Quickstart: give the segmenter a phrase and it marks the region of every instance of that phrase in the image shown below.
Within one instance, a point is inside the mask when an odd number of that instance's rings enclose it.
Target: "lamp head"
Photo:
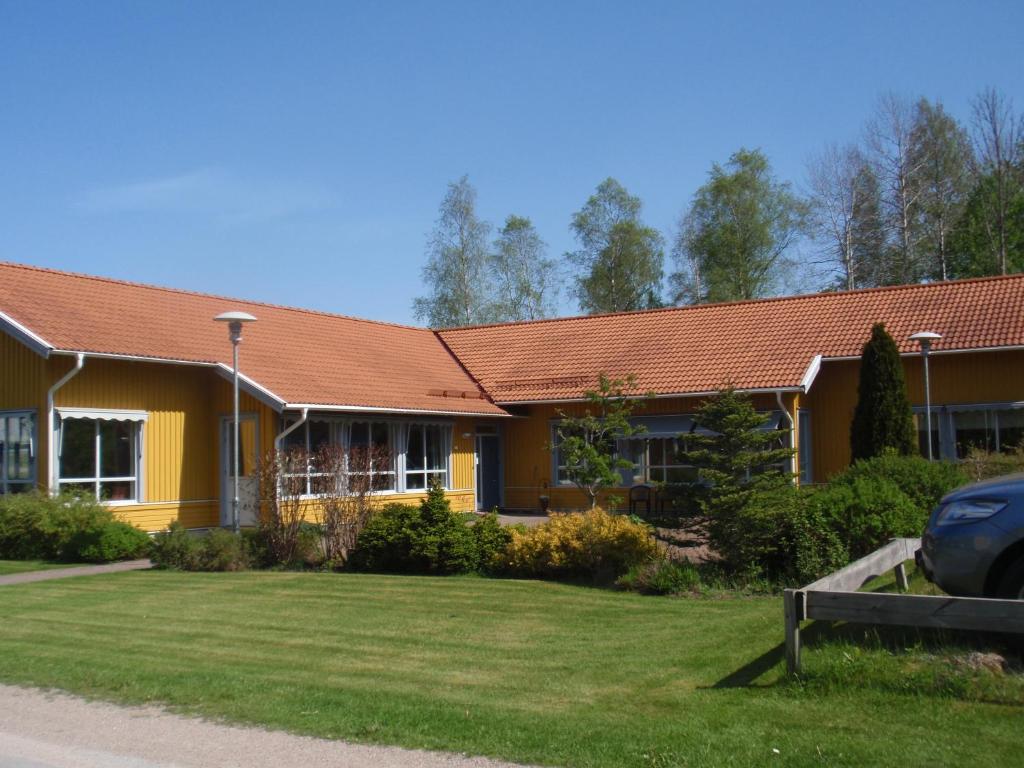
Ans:
[[[238,343],[241,339],[242,324],[249,322],[253,322],[258,319],[251,314],[239,311],[229,311],[217,315],[214,320],[220,322],[224,322],[228,324],[229,336],[233,343]]]
[[[942,338],[941,334],[928,331],[923,331],[912,334],[909,338],[919,343],[923,351],[927,352],[930,348],[932,342],[939,340]]]

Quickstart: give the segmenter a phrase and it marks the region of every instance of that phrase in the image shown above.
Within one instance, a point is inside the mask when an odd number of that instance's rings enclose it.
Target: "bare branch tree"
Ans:
[[[911,135],[914,123],[914,108],[908,100],[889,92],[880,97],[874,116],[869,120],[866,131],[866,138],[878,176],[884,189],[883,201],[886,209],[886,218],[893,242],[892,252],[883,282],[893,284],[917,282],[922,272],[918,250],[918,236],[915,226],[920,188],[916,181],[926,159],[913,157]]]
[[[1015,116],[1011,102],[992,88],[987,88],[973,102],[972,136],[977,160],[977,176],[991,176],[993,184],[993,195],[986,202],[985,228],[1001,275],[1008,272],[1008,220],[1010,204],[1020,182],[1018,176],[1022,139],[1024,135],[1024,117]]]
[[[258,462],[257,473],[259,488],[259,506],[258,527],[276,564],[286,564],[294,562],[299,553],[299,542],[301,527],[304,521],[305,496],[307,491],[307,476],[310,455],[304,449],[296,448],[283,451],[271,450]]]

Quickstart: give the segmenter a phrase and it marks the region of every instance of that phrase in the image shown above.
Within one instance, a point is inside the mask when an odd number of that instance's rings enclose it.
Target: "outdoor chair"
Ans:
[[[645,484],[639,484],[631,487],[629,491],[629,511],[631,515],[636,515],[639,507],[643,505],[644,511],[643,517],[649,517],[653,511],[653,507],[655,492],[653,487]]]

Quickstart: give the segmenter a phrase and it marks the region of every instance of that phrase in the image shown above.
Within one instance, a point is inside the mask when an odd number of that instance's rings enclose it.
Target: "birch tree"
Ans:
[[[919,252],[919,235],[917,227],[920,189],[918,178],[923,166],[924,158],[913,156],[911,135],[914,123],[914,110],[910,102],[890,92],[880,97],[875,113],[867,125],[867,142],[883,191],[883,201],[887,225],[892,237],[886,260],[887,267],[881,276],[883,284],[900,284],[917,282],[923,272]]]
[[[753,299],[769,295],[776,286],[787,251],[805,227],[806,205],[792,193],[789,183],[779,182],[773,177],[768,159],[760,151],[741,149],[732,155],[725,166],[714,164],[707,181],[697,192],[683,219],[674,254],[679,270],[670,278],[672,286],[685,289],[675,297],[695,303]]]
[[[963,211],[971,186],[971,149],[968,136],[960,124],[944,110],[941,104],[932,105],[926,98],[917,103],[910,139],[909,159],[911,168],[917,169],[913,184],[916,194],[919,238],[923,275],[934,280],[946,280],[950,278],[951,234]]]
[[[492,314],[496,321],[513,321],[539,319],[553,315],[558,288],[558,270],[556,262],[546,256],[547,246],[537,232],[529,218],[510,215],[495,240],[491,257],[491,273],[494,284],[495,304]]]
[[[977,159],[979,181],[989,180],[990,193],[981,198],[984,209],[984,230],[999,274],[1008,274],[1011,252],[1011,232],[1017,223],[1012,220],[1017,198],[1022,195],[1021,155],[1024,138],[1024,119],[1015,115],[1011,102],[992,88],[983,91],[973,102],[973,137]]]
[[[846,290],[873,286],[877,283],[878,263],[885,245],[880,213],[880,203],[877,179],[862,151],[855,145],[843,146],[831,145],[811,159],[808,167],[810,216],[810,230],[820,249],[818,263],[823,264],[836,275],[835,285]]]
[[[602,182],[584,206],[573,215],[571,227],[580,245],[579,250],[566,254],[567,260],[577,271],[574,291],[582,310],[589,314],[647,309],[662,305],[660,299],[664,257],[662,236],[654,229],[644,225],[640,218],[642,206],[640,199],[632,195],[615,179],[609,178]]]
[[[450,184],[442,203],[435,227],[429,238],[427,252],[428,260],[422,274],[430,292],[428,296],[415,298],[413,308],[416,318],[434,328],[489,322],[493,307],[488,273],[490,224],[478,218],[476,211],[476,189],[469,183],[467,175]]]

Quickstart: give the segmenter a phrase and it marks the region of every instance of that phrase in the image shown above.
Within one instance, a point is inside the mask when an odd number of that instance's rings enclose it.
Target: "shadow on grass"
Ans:
[[[996,633],[980,633],[940,629],[852,624],[815,621],[801,629],[801,645],[804,652],[824,648],[830,645],[855,645],[868,650],[881,650],[894,655],[917,652],[940,657],[957,653],[994,650],[1017,657],[1022,651],[1019,636]],[[785,661],[785,644],[780,643],[706,688],[717,689],[760,687],[772,687],[785,679],[767,684],[757,684],[760,678]]]

